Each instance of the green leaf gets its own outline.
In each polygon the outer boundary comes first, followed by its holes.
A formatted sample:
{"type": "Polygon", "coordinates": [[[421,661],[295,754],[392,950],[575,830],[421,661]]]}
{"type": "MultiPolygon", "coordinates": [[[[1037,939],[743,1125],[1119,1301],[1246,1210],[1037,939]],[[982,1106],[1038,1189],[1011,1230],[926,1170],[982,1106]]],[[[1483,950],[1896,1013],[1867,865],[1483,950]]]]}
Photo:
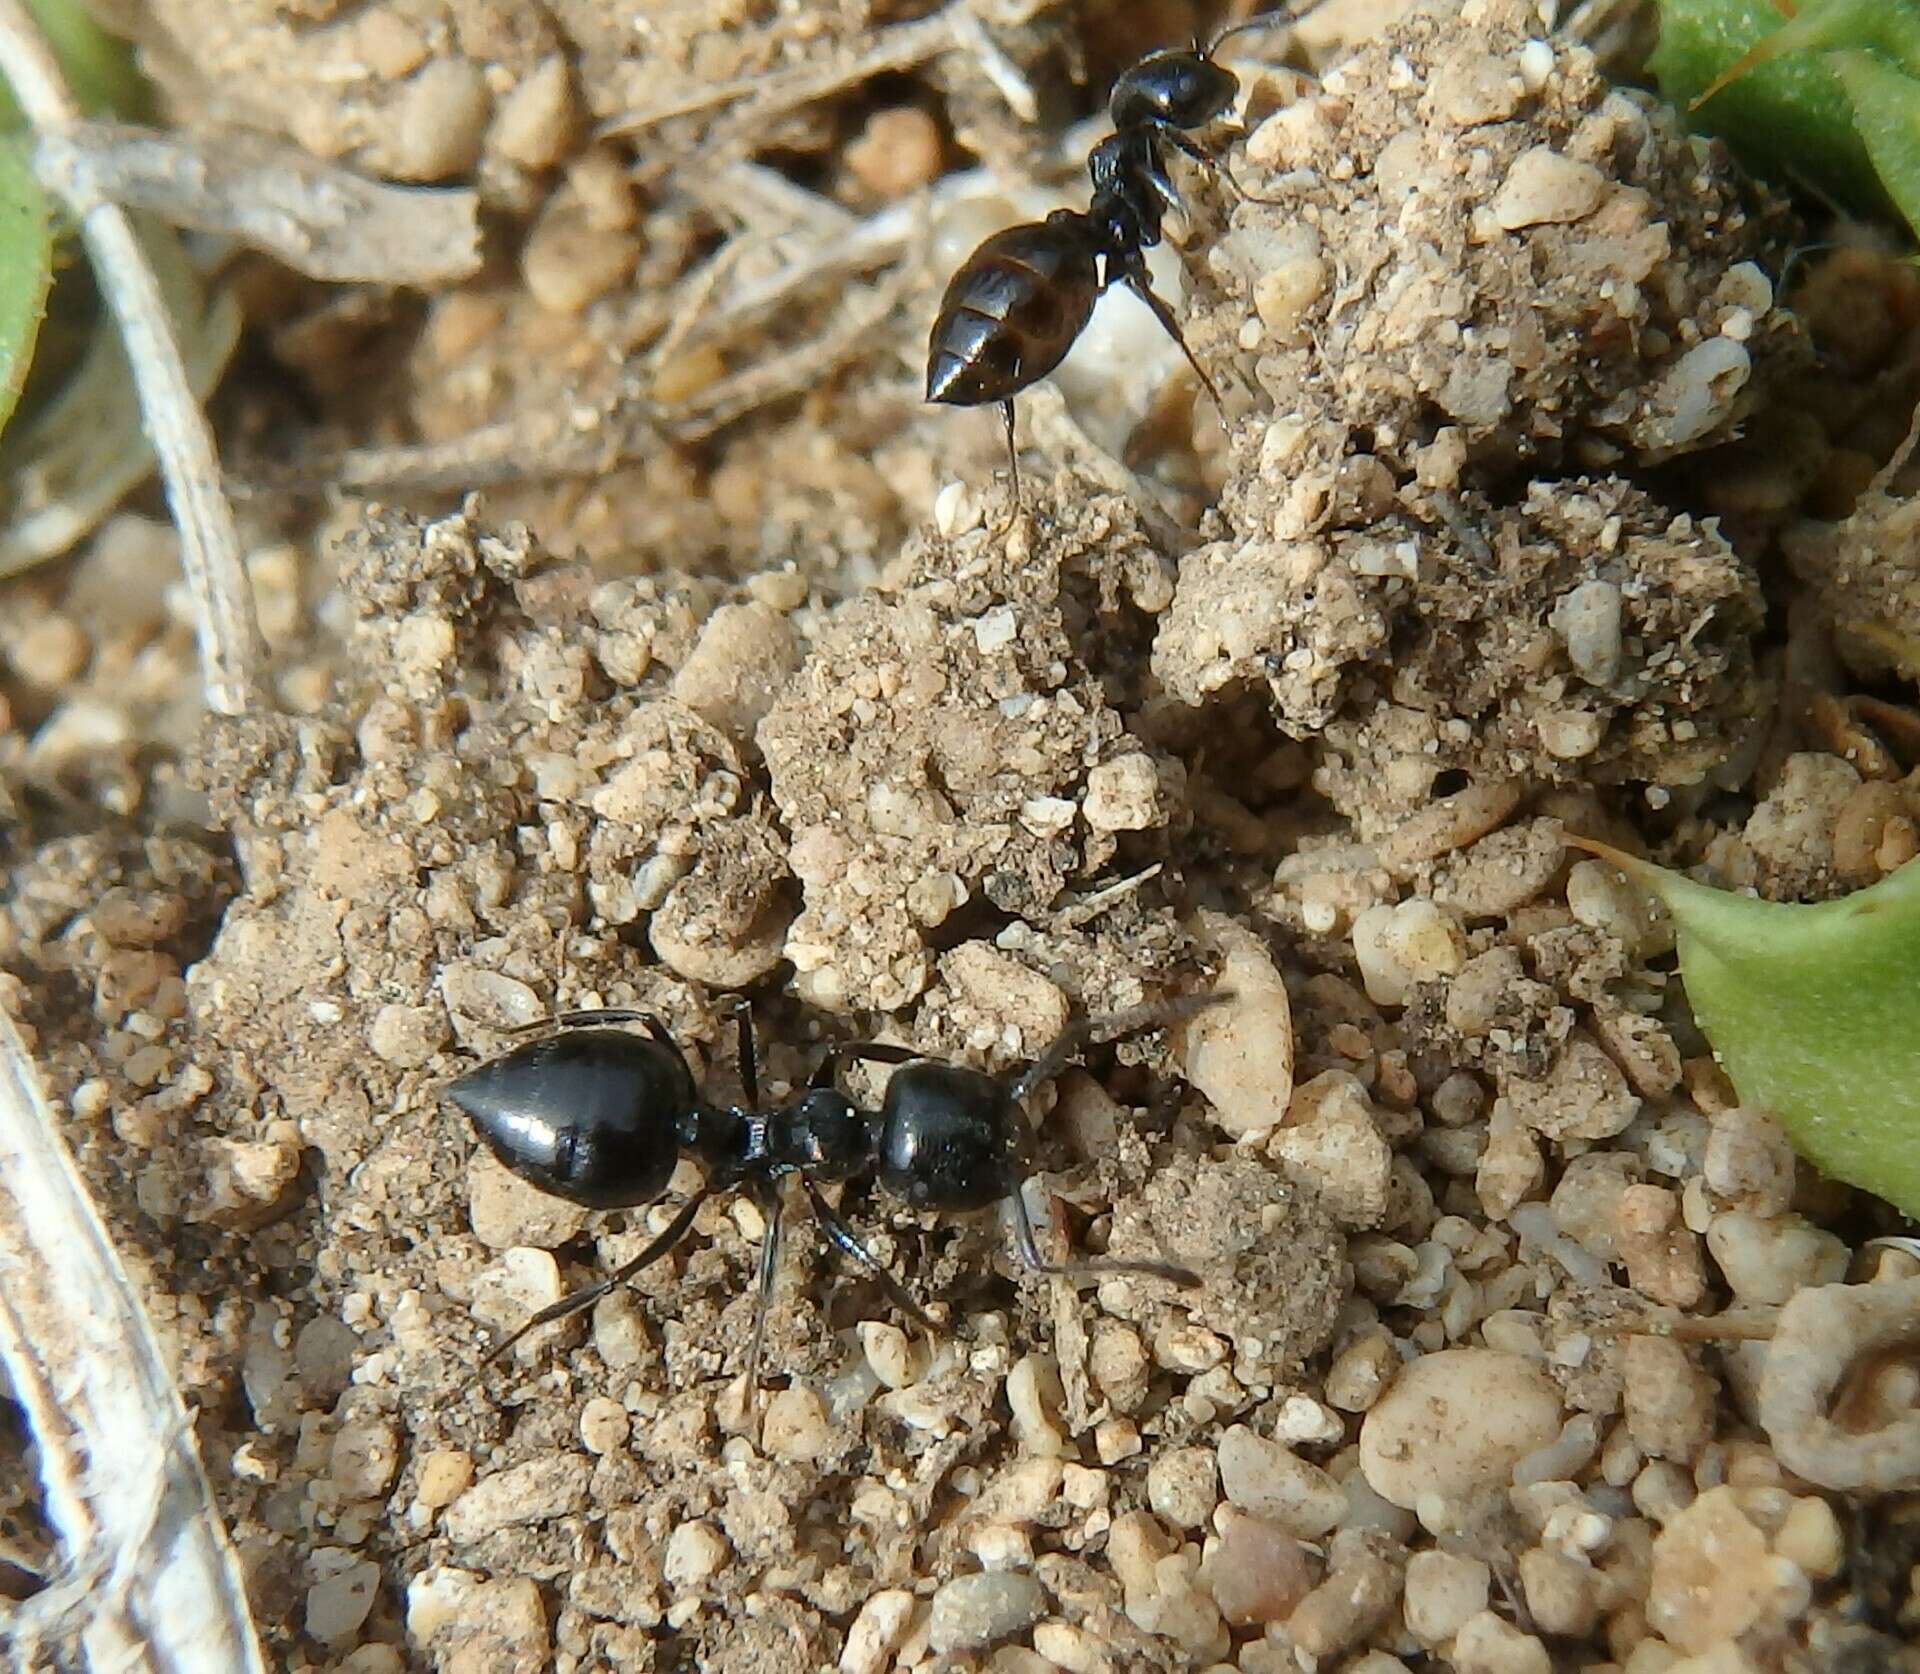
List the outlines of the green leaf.
{"type": "Polygon", "coordinates": [[[31,362],[51,280],[53,238],[49,206],[30,167],[24,142],[15,136],[0,136],[0,432],[15,406],[31,362]]]}
{"type": "MultiPolygon", "coordinates": [[[[0,577],[67,550],[100,522],[152,469],[152,452],[144,430],[136,389],[114,317],[103,309],[78,368],[0,441],[0,577]]],[[[239,340],[240,306],[227,290],[209,290],[172,229],[150,217],[136,216],[134,225],[157,278],[193,393],[203,400],[218,380],[239,340]]]]}
{"type": "Polygon", "coordinates": [[[1709,887],[1587,839],[1568,839],[1619,866],[1663,903],[1675,923],[1681,972],[1695,1017],[1743,1103],[1770,1111],[1784,1126],[1796,1147],[1827,1174],[1881,1196],[1911,1218],[1920,1218],[1920,862],[1910,863],[1880,882],[1841,900],[1811,905],[1773,903],[1709,887]]]}
{"type": "Polygon", "coordinates": [[[1879,178],[1910,228],[1920,235],[1920,83],[1867,50],[1846,50],[1827,54],[1851,104],[1858,135],[1865,146],[1879,178]]]}
{"type": "MultiPolygon", "coordinates": [[[[55,53],[70,90],[88,116],[112,115],[125,120],[143,120],[151,114],[150,90],[135,68],[127,45],[99,27],[80,0],[28,0],[28,8],[55,53]]],[[[4,83],[0,80],[0,132],[11,132],[23,125],[19,108],[4,83]]]]}
{"type": "Polygon", "coordinates": [[[1782,183],[1802,183],[1867,211],[1883,210],[1887,196],[1860,135],[1837,71],[1822,48],[1867,46],[1893,62],[1920,68],[1920,4],[1910,0],[1803,0],[1799,16],[1790,21],[1768,0],[1660,0],[1660,42],[1649,63],[1664,95],[1698,128],[1724,137],[1754,171],[1782,183]]]}

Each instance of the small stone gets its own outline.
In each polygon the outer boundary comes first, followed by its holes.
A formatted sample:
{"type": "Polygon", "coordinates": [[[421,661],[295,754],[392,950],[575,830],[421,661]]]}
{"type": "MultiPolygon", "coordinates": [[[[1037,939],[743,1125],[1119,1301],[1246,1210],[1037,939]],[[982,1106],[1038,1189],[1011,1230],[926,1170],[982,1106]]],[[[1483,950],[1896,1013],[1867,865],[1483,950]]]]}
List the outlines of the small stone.
{"type": "Polygon", "coordinates": [[[1541,1633],[1558,1638],[1585,1639],[1594,1631],[1598,1614],[1600,1577],[1584,1558],[1544,1547],[1522,1553],[1518,1565],[1522,1590],[1535,1626],[1541,1633]]]}
{"type": "Polygon", "coordinates": [[[905,105],[879,109],[869,117],[862,132],[846,146],[843,154],[846,165],[863,186],[882,199],[898,198],[938,177],[942,164],[942,137],[933,117],[916,106],[905,105]]]}
{"type": "Polygon", "coordinates": [[[916,1363],[911,1341],[901,1328],[884,1321],[862,1321],[857,1329],[863,1352],[869,1366],[882,1385],[889,1389],[902,1389],[916,1381],[916,1363]]]}
{"type": "Polygon", "coordinates": [[[1214,1521],[1219,1540],[1203,1562],[1201,1576],[1225,1621],[1232,1627],[1247,1628],[1285,1620],[1316,1583],[1318,1564],[1295,1536],[1280,1527],[1228,1505],[1217,1512],[1214,1521]]]}
{"type": "Polygon", "coordinates": [[[1670,1339],[1636,1334],[1625,1339],[1623,1404],[1626,1427],[1636,1446],[1649,1457],[1692,1462],[1713,1438],[1719,1389],[1716,1380],[1695,1365],[1685,1346],[1670,1339]]]}
{"type": "Polygon", "coordinates": [[[1608,686],[1619,676],[1622,654],[1623,593],[1617,584],[1596,579],[1580,584],[1561,597],[1548,617],[1551,625],[1564,642],[1568,658],[1581,678],[1596,686],[1608,686]]]}
{"type": "Polygon", "coordinates": [[[777,1392],[769,1398],[763,1419],[762,1445],[770,1457],[805,1462],[822,1458],[831,1448],[832,1438],[825,1407],[819,1395],[803,1385],[795,1385],[777,1392]]]}
{"type": "Polygon", "coordinates": [[[1846,1557],[1846,1539],[1836,1515],[1827,1501],[1816,1496],[1809,1496],[1795,1501],[1787,1517],[1774,1537],[1774,1550],[1814,1580],[1828,1580],[1839,1574],[1846,1557]]]}
{"type": "Polygon", "coordinates": [[[1206,929],[1226,956],[1215,989],[1228,999],[1197,1014],[1184,1028],[1183,1049],[1185,1078],[1210,1101],[1216,1123],[1234,1139],[1269,1131],[1284,1122],[1293,1086],[1294,1037],[1290,1006],[1284,983],[1269,953],[1261,940],[1217,914],[1205,917],[1206,929]]]}
{"type": "Polygon", "coordinates": [[[368,1044],[376,1057],[398,1068],[409,1069],[422,1067],[431,1061],[452,1035],[450,1023],[443,1005],[410,1006],[388,1003],[377,1011],[369,1028],[368,1044]]]}
{"type": "Polygon", "coordinates": [[[87,637],[77,624],[63,616],[48,614],[36,619],[24,630],[6,640],[5,648],[6,660],[24,683],[49,691],[62,688],[79,677],[91,653],[87,637]]]}
{"type": "Polygon", "coordinates": [[[1545,146],[1535,146],[1516,159],[1494,196],[1491,207],[1494,222],[1505,231],[1515,231],[1534,225],[1568,223],[1582,219],[1598,207],[1605,190],[1605,178],[1592,165],[1569,158],[1545,146]]]}
{"type": "Polygon", "coordinates": [[[335,1548],[322,1547],[313,1554],[312,1564],[319,1578],[307,1589],[305,1619],[306,1632],[325,1645],[339,1647],[355,1639],[369,1614],[378,1591],[380,1576],[379,1565],[335,1548]]]}
{"type": "Polygon", "coordinates": [[[1466,963],[1467,947],[1464,932],[1454,916],[1431,900],[1415,898],[1392,905],[1383,904],[1366,909],[1354,921],[1352,936],[1355,956],[1369,998],[1377,1005],[1404,1005],[1414,985],[1455,974],[1466,963]]]}
{"type": "Polygon", "coordinates": [[[328,1476],[346,1499],[370,1499],[385,1493],[398,1469],[399,1455],[397,1434],[392,1425],[371,1416],[346,1419],[335,1433],[329,1453],[328,1476]]]}
{"type": "Polygon", "coordinates": [[[1167,810],[1161,775],[1153,757],[1143,752],[1131,752],[1096,766],[1089,771],[1082,811],[1090,829],[1110,832],[1146,830],[1165,823],[1167,810]]]}
{"type": "Polygon", "coordinates": [[[1244,1425],[1229,1427],[1218,1444],[1220,1480],[1227,1498],[1235,1505],[1302,1538],[1316,1538],[1336,1527],[1347,1509],[1346,1493],[1329,1473],[1293,1455],[1285,1446],[1262,1437],[1244,1425]]]}
{"type": "Polygon", "coordinates": [[[577,1454],[556,1452],[537,1456],[482,1480],[470,1487],[445,1511],[442,1530],[456,1545],[468,1545],[506,1528],[545,1521],[576,1513],[585,1508],[592,1468],[588,1460],[577,1454]]]}
{"type": "Polygon", "coordinates": [[[1042,1616],[1046,1602],[1044,1590],[1031,1575],[1001,1571],[960,1576],[944,1584],[932,1597],[928,1627],[930,1648],[943,1655],[981,1649],[1029,1628],[1042,1616]]]}
{"type": "Polygon", "coordinates": [[[552,167],[565,157],[577,129],[577,111],[567,59],[556,53],[544,59],[503,97],[487,138],[491,149],[510,162],[535,170],[552,167]]]}
{"type": "Polygon", "coordinates": [[[1362,1424],[1359,1442],[1361,1468],[1370,1487],[1393,1505],[1418,1512],[1429,1495],[1446,1505],[1461,1505],[1477,1493],[1506,1488],[1520,1459],[1558,1439],[1565,1419],[1559,1389],[1541,1366],[1520,1356],[1488,1349],[1461,1348],[1425,1355],[1405,1365],[1386,1394],[1374,1404],[1362,1424]]]}
{"type": "Polygon", "coordinates": [[[1006,1383],[1012,1433],[1027,1453],[1048,1457],[1059,1457],[1067,1451],[1066,1439],[1055,1418],[1065,1396],[1058,1370],[1051,1357],[1029,1354],[1016,1361],[1009,1371],[1006,1383]]]}
{"type": "Polygon", "coordinates": [[[801,664],[798,638],[788,616],[763,603],[753,600],[716,609],[672,681],[671,694],[729,737],[741,742],[750,742],[759,723],[801,664]]]}
{"type": "Polygon", "coordinates": [[[1148,1504],[1158,1516],[1180,1528],[1193,1529],[1206,1525],[1219,1501],[1219,1480],[1213,1452],[1205,1447],[1185,1447],[1159,1452],[1150,1464],[1147,1473],[1148,1504]]]}
{"type": "Polygon", "coordinates": [[[1490,1565],[1479,1559],[1439,1549],[1416,1552],[1408,1560],[1404,1584],[1403,1607],[1408,1630],[1424,1645],[1434,1649],[1453,1639],[1469,1619],[1486,1608],[1491,1578],[1490,1565]]]}
{"type": "Polygon", "coordinates": [[[521,249],[520,263],[527,290],[540,307],[554,314],[578,315],[598,298],[622,287],[630,280],[640,253],[640,241],[631,231],[595,226],[579,206],[559,199],[542,214],[521,249]]]}
{"type": "Polygon", "coordinates": [[[469,171],[478,160],[491,102],[482,67],[463,57],[432,58],[402,89],[393,112],[387,170],[396,180],[439,181],[469,171]]]}
{"type": "Polygon", "coordinates": [[[1131,1327],[1117,1321],[1102,1319],[1095,1324],[1088,1352],[1088,1370],[1095,1384],[1119,1413],[1131,1413],[1146,1397],[1152,1364],[1140,1337],[1131,1327]]]}
{"type": "Polygon", "coordinates": [[[1776,1306],[1784,1304],[1800,1289],[1843,1281],[1851,1255],[1843,1240],[1794,1213],[1765,1216],[1732,1208],[1714,1216],[1707,1229],[1707,1247],[1738,1301],[1743,1305],[1776,1306]]]}
{"type": "Polygon", "coordinates": [[[513,1175],[484,1148],[474,1151],[468,1165],[469,1220],[476,1238],[490,1250],[505,1250],[518,1247],[553,1249],[568,1243],[584,1229],[590,1210],[545,1192],[513,1175]]]}
{"type": "Polygon", "coordinates": [[[1724,1486],[1709,1489],[1672,1519],[1653,1542],[1651,1583],[1646,1608],[1649,1625],[1682,1651],[1697,1653],[1740,1636],[1760,1620],[1775,1587],[1764,1536],[1742,1512],[1737,1489],[1724,1486]]]}
{"type": "Polygon", "coordinates": [[[607,1396],[596,1396],[589,1399],[582,1408],[579,1423],[582,1444],[590,1453],[603,1456],[624,1446],[630,1432],[630,1418],[624,1406],[607,1396]]]}
{"type": "Polygon", "coordinates": [[[661,1574],[669,1587],[679,1589],[698,1589],[715,1576],[727,1561],[730,1549],[725,1536],[708,1521],[694,1520],[677,1525],[667,1539],[661,1574]]]}
{"type": "Polygon", "coordinates": [[[1627,1129],[1641,1109],[1641,1100],[1633,1094],[1617,1064],[1593,1041],[1577,1036],[1569,1040],[1545,1077],[1510,1077],[1504,1093],[1515,1116],[1529,1128],[1552,1140],[1612,1138],[1627,1129]]]}
{"type": "Polygon", "coordinates": [[[866,1601],[849,1630],[838,1665],[839,1674],[882,1674],[903,1641],[915,1606],[915,1596],[904,1588],[889,1588],[873,1594],[866,1601]]]}
{"type": "Polygon", "coordinates": [[[1553,1674],[1553,1663],[1546,1648],[1537,1637],[1521,1631],[1492,1612],[1483,1610],[1464,1623],[1454,1641],[1451,1662],[1458,1674],[1553,1674]]]}
{"type": "Polygon", "coordinates": [[[416,1479],[415,1502],[425,1509],[434,1510],[452,1503],[473,1482],[474,1465],[471,1455],[463,1450],[443,1449],[430,1452],[420,1459],[416,1479]]]}
{"type": "Polygon", "coordinates": [[[421,1572],[407,1588],[407,1633],[413,1643],[424,1646],[438,1634],[485,1644],[492,1659],[468,1663],[456,1657],[450,1666],[489,1671],[508,1668],[542,1669],[551,1665],[552,1645],[538,1583],[527,1577],[488,1582],[468,1571],[442,1567],[421,1572]]]}
{"type": "Polygon", "coordinates": [[[1346,1071],[1328,1070],[1296,1089],[1289,1106],[1287,1121],[1270,1140],[1267,1153],[1282,1165],[1288,1177],[1313,1192],[1338,1225],[1350,1231],[1379,1227],[1387,1214],[1393,1155],[1376,1122],[1372,1102],[1360,1080],[1346,1071]]]}

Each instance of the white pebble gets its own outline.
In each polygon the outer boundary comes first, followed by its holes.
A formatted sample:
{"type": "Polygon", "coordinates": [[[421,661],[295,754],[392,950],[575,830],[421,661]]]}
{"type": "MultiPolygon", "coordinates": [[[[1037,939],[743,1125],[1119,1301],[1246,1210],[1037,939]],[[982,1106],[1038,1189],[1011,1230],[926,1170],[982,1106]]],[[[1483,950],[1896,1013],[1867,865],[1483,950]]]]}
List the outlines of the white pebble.
{"type": "Polygon", "coordinates": [[[1363,1420],[1359,1441],[1360,1463],[1368,1484],[1391,1504],[1424,1513],[1423,1500],[1436,1499],[1444,1506],[1461,1504],[1478,1492],[1507,1487],[1517,1462],[1559,1438],[1564,1420],[1560,1392],[1543,1368],[1528,1359],[1487,1349],[1461,1348],[1425,1355],[1407,1364],[1363,1420]]]}

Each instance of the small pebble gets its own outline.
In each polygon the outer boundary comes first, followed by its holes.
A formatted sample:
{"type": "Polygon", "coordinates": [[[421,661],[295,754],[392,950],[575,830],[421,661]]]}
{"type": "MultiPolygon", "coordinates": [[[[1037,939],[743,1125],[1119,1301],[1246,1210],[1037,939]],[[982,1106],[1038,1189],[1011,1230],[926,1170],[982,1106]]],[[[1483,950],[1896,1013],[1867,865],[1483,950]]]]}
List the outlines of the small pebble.
{"type": "Polygon", "coordinates": [[[668,1538],[662,1563],[662,1577],[671,1588],[698,1589],[713,1577],[727,1561],[730,1549],[724,1535],[708,1521],[695,1520],[678,1524],[668,1538]]]}
{"type": "Polygon", "coordinates": [[[1159,1452],[1148,1466],[1147,1479],[1148,1504],[1158,1516],[1180,1528],[1196,1529],[1209,1521],[1219,1501],[1219,1480],[1213,1451],[1203,1447],[1182,1447],[1159,1452]]]}
{"type": "Polygon", "coordinates": [[[762,1443],[767,1453],[776,1458],[802,1462],[820,1459],[830,1450],[832,1438],[825,1407],[819,1395],[805,1385],[796,1385],[776,1392],[769,1398],[763,1420],[762,1443]]]}
{"type": "Polygon", "coordinates": [[[313,1554],[312,1565],[319,1577],[306,1593],[305,1632],[325,1645],[339,1646],[350,1642],[357,1636],[371,1610],[378,1591],[380,1575],[379,1565],[338,1549],[322,1547],[313,1554]]]}
{"type": "Polygon", "coordinates": [[[335,1434],[329,1454],[328,1476],[345,1498],[368,1499],[384,1494],[396,1474],[399,1458],[397,1434],[393,1426],[377,1418],[361,1417],[345,1420],[335,1434]]]}
{"type": "Polygon", "coordinates": [[[1773,1593],[1775,1582],[1764,1537],[1741,1509],[1738,1491],[1725,1486],[1709,1489],[1672,1519],[1653,1542],[1651,1583],[1646,1606],[1647,1619],[1655,1631],[1684,1652],[1698,1653],[1735,1639],[1759,1622],[1773,1593]]]}
{"type": "Polygon", "coordinates": [[[1469,1619],[1486,1608],[1491,1580],[1491,1567],[1481,1559],[1442,1550],[1422,1550],[1409,1557],[1405,1577],[1403,1607],[1408,1630],[1429,1649],[1452,1640],[1469,1619]]]}
{"type": "Polygon", "coordinates": [[[839,1674],[880,1674],[889,1664],[905,1636],[916,1602],[913,1594],[905,1589],[891,1588],[875,1593],[868,1598],[849,1629],[838,1666],[839,1674]]]}
{"type": "Polygon", "coordinates": [[[1030,1628],[1042,1615],[1046,1602],[1044,1590],[1033,1576],[1016,1572],[998,1571],[960,1576],[944,1584],[932,1597],[928,1626],[930,1647],[938,1654],[945,1655],[980,1649],[1030,1628]]]}
{"type": "Polygon", "coordinates": [[[555,54],[544,59],[503,97],[487,137],[490,148],[511,162],[530,169],[545,169],[563,160],[577,129],[577,112],[567,60],[563,55],[555,54]]]}
{"type": "Polygon", "coordinates": [[[1553,1662],[1546,1648],[1538,1638],[1522,1631],[1490,1611],[1482,1611],[1465,1622],[1454,1639],[1451,1662],[1456,1674],[1553,1674],[1553,1662]]]}
{"type": "Polygon", "coordinates": [[[1200,1574],[1228,1625],[1242,1629],[1285,1620],[1318,1579],[1318,1564],[1295,1536],[1271,1523],[1227,1505],[1214,1515],[1219,1544],[1210,1546],[1200,1574]]]}
{"type": "Polygon", "coordinates": [[[1535,146],[1515,160],[1490,204],[1494,221],[1502,230],[1515,231],[1535,225],[1574,222],[1596,210],[1607,187],[1603,175],[1591,165],[1565,156],[1545,146],[1535,146]]]}
{"type": "Polygon", "coordinates": [[[586,1504],[592,1469],[590,1462],[579,1454],[554,1452],[540,1455],[485,1478],[466,1490],[444,1513],[442,1531],[457,1545],[468,1545],[505,1528],[547,1521],[580,1512],[586,1504]]]}
{"type": "Polygon", "coordinates": [[[630,1431],[630,1418],[624,1406],[607,1396],[593,1396],[583,1405],[579,1421],[579,1432],[583,1446],[591,1453],[604,1456],[624,1446],[630,1431]]]}
{"type": "Polygon", "coordinates": [[[1318,1538],[1338,1525],[1348,1506],[1345,1491],[1329,1473],[1295,1456],[1283,1445],[1260,1436],[1245,1425],[1229,1427],[1218,1444],[1220,1483],[1229,1502],[1302,1538],[1318,1538]]]}
{"type": "Polygon", "coordinates": [[[942,144],[939,127],[929,114],[915,106],[896,106],[878,110],[869,117],[862,132],[847,145],[843,154],[847,167],[864,187],[882,199],[894,199],[932,181],[941,172],[942,144]]]}
{"type": "Polygon", "coordinates": [[[474,1465],[471,1455],[463,1450],[444,1449],[431,1452],[422,1457],[417,1470],[415,1496],[416,1503],[429,1510],[438,1509],[451,1503],[463,1493],[474,1478],[474,1465]]]}
{"type": "Polygon", "coordinates": [[[504,1250],[521,1247],[549,1250],[565,1245],[584,1230],[590,1210],[544,1191],[514,1176],[485,1149],[475,1149],[468,1166],[469,1220],[476,1238],[489,1249],[504,1250]]]}
{"type": "Polygon", "coordinates": [[[387,171],[399,180],[440,181],[468,171],[478,159],[490,108],[490,97],[482,68],[466,58],[449,57],[430,60],[403,88],[391,114],[392,128],[388,146],[387,171]]]}
{"type": "Polygon", "coordinates": [[[1360,1465],[1370,1486],[1392,1504],[1418,1512],[1429,1495],[1446,1505],[1461,1505],[1477,1493],[1506,1487],[1519,1460],[1560,1437],[1564,1416],[1559,1389],[1541,1366],[1519,1356],[1487,1349],[1461,1348],[1425,1355],[1403,1366],[1389,1391],[1368,1411],[1359,1436],[1360,1465]]]}

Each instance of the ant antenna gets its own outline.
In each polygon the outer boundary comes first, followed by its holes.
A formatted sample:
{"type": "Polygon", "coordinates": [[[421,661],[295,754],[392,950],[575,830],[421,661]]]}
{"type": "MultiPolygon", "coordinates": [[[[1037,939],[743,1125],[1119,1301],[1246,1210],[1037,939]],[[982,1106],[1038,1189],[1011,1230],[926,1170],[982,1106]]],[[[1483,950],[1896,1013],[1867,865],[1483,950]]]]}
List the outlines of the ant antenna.
{"type": "Polygon", "coordinates": [[[1195,50],[1203,58],[1211,60],[1222,44],[1239,34],[1296,23],[1318,9],[1326,0],[1304,0],[1301,4],[1283,7],[1276,11],[1258,14],[1222,28],[1203,47],[1196,37],[1195,50]]]}

